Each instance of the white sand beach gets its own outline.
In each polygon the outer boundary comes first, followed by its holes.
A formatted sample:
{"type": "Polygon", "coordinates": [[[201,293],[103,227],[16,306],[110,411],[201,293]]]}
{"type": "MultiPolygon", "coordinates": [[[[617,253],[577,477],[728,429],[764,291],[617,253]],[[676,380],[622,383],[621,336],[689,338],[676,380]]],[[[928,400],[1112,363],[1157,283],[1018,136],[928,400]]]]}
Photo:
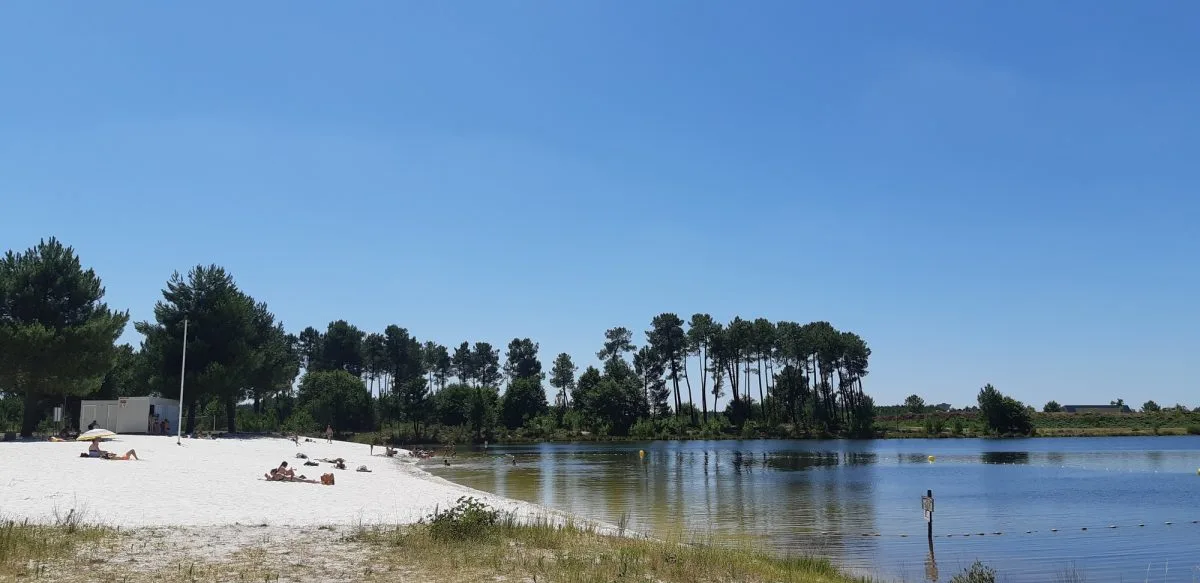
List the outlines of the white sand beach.
{"type": "Polygon", "coordinates": [[[0,442],[0,518],[48,522],[73,510],[84,513],[85,521],[120,527],[251,525],[287,526],[404,524],[415,522],[439,506],[444,508],[465,495],[474,496],[497,508],[525,518],[559,516],[545,508],[476,491],[433,476],[416,467],[405,450],[397,457],[370,456],[367,445],[313,438],[298,445],[282,438],[184,439],[179,446],[173,436],[120,435],[103,443],[103,449],[120,454],[135,448],[140,461],[113,461],[78,457],[87,449],[87,442],[0,442]],[[263,474],[284,460],[299,473],[315,479],[327,471],[336,474],[336,485],[266,481],[263,474]],[[329,464],[306,468],[295,455],[301,451],[312,459],[340,457],[346,459],[347,470],[336,470],[329,464]],[[360,464],[370,467],[371,473],[354,471],[360,464]]]}

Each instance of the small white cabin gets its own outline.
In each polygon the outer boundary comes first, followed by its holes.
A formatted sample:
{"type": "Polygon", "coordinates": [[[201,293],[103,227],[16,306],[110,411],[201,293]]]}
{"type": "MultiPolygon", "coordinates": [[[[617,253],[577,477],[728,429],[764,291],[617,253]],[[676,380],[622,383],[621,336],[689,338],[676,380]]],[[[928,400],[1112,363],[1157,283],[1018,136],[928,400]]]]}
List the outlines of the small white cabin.
{"type": "Polygon", "coordinates": [[[81,402],[79,430],[85,430],[94,420],[97,427],[109,430],[119,434],[138,433],[158,433],[161,420],[168,421],[170,432],[175,434],[179,411],[178,400],[154,397],[122,397],[114,400],[85,400],[81,402]]]}

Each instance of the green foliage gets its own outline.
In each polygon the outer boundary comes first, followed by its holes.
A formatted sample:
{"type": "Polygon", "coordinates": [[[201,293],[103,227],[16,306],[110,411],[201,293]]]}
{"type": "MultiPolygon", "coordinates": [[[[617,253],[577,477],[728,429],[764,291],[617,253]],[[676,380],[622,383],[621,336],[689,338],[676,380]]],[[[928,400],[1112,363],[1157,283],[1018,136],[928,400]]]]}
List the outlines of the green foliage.
{"type": "Polygon", "coordinates": [[[497,388],[503,376],[501,370],[499,360],[499,351],[486,342],[476,342],[472,351],[475,367],[476,379],[481,387],[497,388]]]}
{"type": "Polygon", "coordinates": [[[428,524],[430,536],[436,540],[451,541],[475,540],[485,538],[492,534],[499,521],[500,513],[472,497],[463,496],[459,498],[453,507],[442,510],[437,509],[423,520],[428,524]]]}
{"type": "Polygon", "coordinates": [[[577,368],[568,353],[560,353],[556,357],[552,367],[549,383],[553,387],[559,390],[555,400],[555,406],[564,407],[569,403],[570,393],[575,389],[575,375],[577,368]]]}
{"type": "Polygon", "coordinates": [[[955,417],[952,423],[952,431],[953,435],[958,436],[962,436],[964,432],[964,424],[961,418],[955,417]]]}
{"type": "Polygon", "coordinates": [[[338,431],[351,431],[370,430],[373,425],[371,396],[361,379],[344,370],[307,372],[304,376],[299,385],[298,407],[308,412],[321,428],[327,424],[331,425],[338,431]]]}
{"type": "Polygon", "coordinates": [[[1186,429],[1187,434],[1192,435],[1200,435],[1200,425],[1189,425],[1186,429]]]}
{"type": "Polygon", "coordinates": [[[269,411],[265,413],[255,413],[252,409],[239,407],[237,411],[237,427],[239,431],[257,433],[263,432],[278,431],[280,428],[280,422],[274,411],[269,411]]]}
{"type": "Polygon", "coordinates": [[[111,311],[102,301],[105,293],[99,278],[92,269],[84,270],[73,249],[64,245],[53,237],[19,254],[9,250],[0,261],[0,386],[9,388],[25,397],[21,430],[23,436],[31,435],[41,418],[40,399],[47,396],[86,395],[97,391],[117,357],[115,343],[129,319],[128,313],[111,311]]]}
{"type": "Polygon", "coordinates": [[[465,425],[470,419],[472,401],[475,397],[475,389],[463,384],[450,384],[432,397],[433,410],[436,421],[444,425],[453,426],[465,425]]]}
{"type": "Polygon", "coordinates": [[[951,583],[995,583],[996,579],[996,572],[993,568],[976,561],[969,567],[951,579],[951,583]]]}
{"type": "Polygon", "coordinates": [[[399,418],[414,424],[414,430],[420,435],[420,425],[425,422],[431,413],[431,408],[426,379],[418,376],[405,380],[400,386],[396,387],[393,394],[397,400],[399,418]]]}
{"type": "MultiPolygon", "coordinates": [[[[645,333],[650,351],[648,357],[655,360],[655,367],[664,370],[667,377],[671,382],[671,390],[674,396],[674,411],[680,411],[682,403],[679,387],[680,375],[683,369],[683,362],[688,352],[688,341],[683,327],[684,321],[675,313],[662,313],[652,319],[652,328],[645,333]]],[[[652,396],[651,403],[657,402],[652,396]]],[[[659,379],[651,379],[651,384],[659,379]]],[[[665,387],[659,391],[665,391],[665,387]]]]}
{"type": "Polygon", "coordinates": [[[290,338],[264,303],[257,302],[238,288],[232,277],[221,267],[212,265],[194,267],[185,278],[178,273],[173,274],[162,293],[163,299],[156,304],[154,321],[139,322],[134,326],[144,337],[143,350],[150,387],[166,395],[178,390],[185,317],[188,323],[185,406],[188,410],[186,432],[193,432],[196,407],[215,397],[224,405],[226,424],[230,431],[236,431],[236,405],[248,397],[258,400],[290,389],[299,367],[300,358],[295,350],[297,342],[290,338]]]}
{"type": "Polygon", "coordinates": [[[504,367],[504,375],[511,380],[520,379],[534,379],[541,380],[544,376],[541,363],[538,356],[539,345],[528,338],[520,339],[515,337],[508,345],[506,353],[506,361],[504,367]]]}
{"type": "Polygon", "coordinates": [[[321,357],[310,370],[315,371],[332,371],[343,370],[357,377],[363,373],[365,333],[344,320],[338,320],[330,323],[321,339],[321,357]]]}
{"type": "Polygon", "coordinates": [[[989,431],[1003,435],[1011,434],[1022,435],[1029,435],[1034,430],[1029,412],[1022,403],[1002,394],[988,383],[979,393],[978,400],[981,418],[989,431]]]}
{"type": "Polygon", "coordinates": [[[589,367],[580,378],[575,394],[575,407],[582,415],[591,430],[598,433],[607,426],[607,431],[624,436],[633,424],[640,418],[650,414],[645,397],[634,372],[626,361],[619,355],[609,357],[605,364],[605,371],[603,375],[593,367],[589,367]]]}
{"type": "Polygon", "coordinates": [[[907,397],[904,402],[904,406],[910,413],[922,413],[926,407],[924,400],[919,396],[914,394],[907,397]]]}
{"type": "Polygon", "coordinates": [[[1045,404],[1043,408],[1043,412],[1048,413],[1057,413],[1063,410],[1061,405],[1055,401],[1051,400],[1045,404]]]}
{"type": "Polygon", "coordinates": [[[700,438],[721,438],[727,436],[730,431],[734,428],[726,416],[714,414],[710,418],[700,429],[699,434],[700,438]]]}
{"type": "Polygon", "coordinates": [[[281,429],[287,433],[295,434],[319,432],[324,426],[319,424],[317,420],[312,415],[307,408],[300,408],[287,418],[285,422],[281,425],[281,429]]]}
{"type": "Polygon", "coordinates": [[[20,397],[14,394],[0,394],[0,432],[9,431],[14,431],[20,428],[21,416],[23,410],[23,406],[20,397]]]}
{"type": "Polygon", "coordinates": [[[527,420],[544,414],[548,408],[545,392],[537,377],[518,377],[511,382],[504,393],[501,405],[501,418],[506,427],[513,429],[523,426],[527,420]]]}
{"type": "Polygon", "coordinates": [[[471,394],[468,412],[468,424],[478,439],[487,439],[491,438],[498,423],[499,415],[499,394],[497,388],[484,386],[475,389],[471,394]]]}
{"type": "Polygon", "coordinates": [[[943,415],[937,414],[930,414],[925,417],[925,432],[933,437],[939,435],[944,431],[946,424],[946,419],[943,415]]]}
{"type": "Polygon", "coordinates": [[[1150,400],[1145,402],[1142,406],[1141,411],[1144,413],[1153,413],[1161,411],[1161,408],[1154,400],[1150,400]]]}

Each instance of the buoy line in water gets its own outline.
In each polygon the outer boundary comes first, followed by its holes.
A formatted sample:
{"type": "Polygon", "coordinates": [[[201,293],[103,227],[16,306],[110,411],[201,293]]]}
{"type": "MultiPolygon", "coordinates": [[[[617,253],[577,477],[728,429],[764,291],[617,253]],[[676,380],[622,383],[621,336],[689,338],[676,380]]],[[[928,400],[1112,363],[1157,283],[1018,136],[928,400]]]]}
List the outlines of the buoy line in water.
{"type": "MultiPolygon", "coordinates": [[[[1127,529],[1140,529],[1148,527],[1147,523],[1142,522],[1135,525],[1121,525],[1111,524],[1098,527],[1058,528],[1047,529],[1003,532],[1004,531],[935,534],[933,538],[976,537],[1013,535],[1054,534],[1072,532],[1085,532],[1127,529]]],[[[886,536],[890,538],[925,538],[928,536],[920,533],[914,534],[902,533],[885,535],[877,532],[857,533],[860,537],[881,537],[886,536]]],[[[1178,525],[1186,526],[1191,525],[1200,525],[1200,520],[1193,520],[1189,521],[1166,521],[1158,525],[1152,524],[1148,526],[1158,526],[1168,527],[1178,525]]],[[[834,536],[840,534],[847,536],[857,536],[853,533],[841,533],[825,531],[820,531],[819,536],[834,536]]]]}

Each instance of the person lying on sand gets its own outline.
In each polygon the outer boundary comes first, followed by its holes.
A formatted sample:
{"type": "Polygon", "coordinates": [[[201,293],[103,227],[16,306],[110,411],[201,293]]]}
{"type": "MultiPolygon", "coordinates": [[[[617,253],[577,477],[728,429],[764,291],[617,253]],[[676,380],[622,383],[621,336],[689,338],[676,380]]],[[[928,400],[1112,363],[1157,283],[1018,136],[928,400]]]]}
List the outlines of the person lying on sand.
{"type": "Polygon", "coordinates": [[[344,459],[339,457],[334,459],[326,459],[324,458],[319,461],[332,464],[338,469],[344,470],[346,468],[344,459]]]}
{"type": "Polygon", "coordinates": [[[118,456],[114,453],[102,450],[100,447],[101,438],[97,437],[92,440],[87,453],[87,457],[98,458],[113,460],[128,460],[132,459],[136,460],[140,459],[136,456],[136,451],[132,449],[128,451],[122,456],[118,456]]]}
{"type": "Polygon", "coordinates": [[[317,482],[314,480],[309,480],[303,475],[298,476],[284,472],[279,468],[274,468],[263,476],[269,481],[292,481],[317,482]]]}
{"type": "Polygon", "coordinates": [[[320,480],[311,480],[302,475],[300,476],[286,476],[278,472],[278,467],[269,473],[264,475],[267,481],[295,482],[314,483],[318,483],[326,485],[334,485],[334,479],[333,474],[326,474],[322,475],[320,480]]]}

